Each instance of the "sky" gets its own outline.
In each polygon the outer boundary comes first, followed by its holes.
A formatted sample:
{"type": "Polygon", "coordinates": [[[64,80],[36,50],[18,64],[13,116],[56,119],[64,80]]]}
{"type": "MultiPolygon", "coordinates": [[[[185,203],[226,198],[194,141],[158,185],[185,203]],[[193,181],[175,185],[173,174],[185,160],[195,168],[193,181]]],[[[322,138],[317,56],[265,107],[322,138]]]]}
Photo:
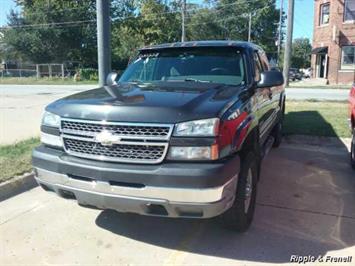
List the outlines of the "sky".
{"type": "MultiPolygon", "coordinates": [[[[295,8],[294,25],[294,29],[293,38],[306,37],[312,39],[313,33],[314,0],[295,0],[295,8]]],[[[11,8],[16,8],[14,0],[0,0],[0,26],[6,25],[7,18],[7,14],[8,14],[11,8]]],[[[283,0],[284,4],[283,4],[285,12],[287,12],[288,0],[283,0]]],[[[202,0],[187,0],[187,2],[191,2],[195,3],[202,2],[202,0]]],[[[279,7],[282,0],[277,0],[277,7],[279,7]]]]}
{"type": "MultiPolygon", "coordinates": [[[[314,7],[314,0],[295,0],[294,28],[293,37],[293,38],[297,38],[304,37],[310,38],[312,41],[313,33],[313,29],[314,7]]],[[[284,4],[283,4],[285,12],[287,13],[288,8],[288,0],[284,0],[284,4]]],[[[277,0],[277,5],[279,8],[281,0],[277,0]]]]}

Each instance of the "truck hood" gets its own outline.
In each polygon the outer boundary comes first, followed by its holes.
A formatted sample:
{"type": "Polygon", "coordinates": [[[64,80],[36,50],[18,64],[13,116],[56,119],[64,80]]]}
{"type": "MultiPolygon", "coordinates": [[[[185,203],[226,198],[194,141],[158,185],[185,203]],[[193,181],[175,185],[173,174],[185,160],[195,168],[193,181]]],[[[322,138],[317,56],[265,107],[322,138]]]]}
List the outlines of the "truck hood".
{"type": "Polygon", "coordinates": [[[224,109],[236,101],[243,87],[212,83],[192,82],[158,82],[153,84],[123,83],[113,86],[107,86],[83,92],[66,97],[56,101],[46,107],[47,111],[54,113],[62,117],[92,120],[120,121],[125,122],[143,122],[172,123],[220,116],[224,109]]]}

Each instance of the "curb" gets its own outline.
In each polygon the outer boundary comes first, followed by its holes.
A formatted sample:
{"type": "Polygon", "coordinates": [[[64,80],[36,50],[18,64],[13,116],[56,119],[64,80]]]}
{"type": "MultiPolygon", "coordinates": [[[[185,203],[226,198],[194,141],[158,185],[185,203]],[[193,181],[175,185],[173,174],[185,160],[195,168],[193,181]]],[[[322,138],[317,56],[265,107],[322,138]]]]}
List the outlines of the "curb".
{"type": "Polygon", "coordinates": [[[0,184],[0,201],[2,201],[21,193],[25,191],[33,188],[37,186],[37,184],[34,177],[34,173],[32,172],[30,173],[25,173],[24,175],[16,177],[13,178],[0,184]]]}

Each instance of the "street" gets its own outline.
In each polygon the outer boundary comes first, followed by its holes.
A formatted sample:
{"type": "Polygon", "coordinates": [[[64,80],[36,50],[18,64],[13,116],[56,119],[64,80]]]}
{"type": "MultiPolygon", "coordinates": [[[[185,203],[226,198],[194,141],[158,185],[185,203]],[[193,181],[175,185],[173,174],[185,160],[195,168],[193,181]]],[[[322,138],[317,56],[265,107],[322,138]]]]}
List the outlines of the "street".
{"type": "Polygon", "coordinates": [[[286,88],[287,99],[292,100],[310,100],[331,101],[345,101],[348,99],[351,86],[349,84],[349,90],[339,89],[328,89],[306,88],[286,88]]]}
{"type": "Polygon", "coordinates": [[[340,141],[332,145],[325,143],[319,146],[310,145],[285,140],[279,149],[273,149],[263,163],[262,174],[258,189],[257,206],[253,224],[249,231],[243,234],[238,234],[221,228],[217,221],[159,218],[117,213],[109,210],[103,211],[79,207],[75,201],[62,199],[37,187],[0,203],[0,265],[44,265],[48,264],[95,265],[239,265],[274,265],[278,263],[288,263],[291,255],[320,255],[347,256],[355,254],[355,184],[354,173],[349,166],[347,149],[340,141]]]}
{"type": "MultiPolygon", "coordinates": [[[[39,136],[39,129],[41,116],[45,106],[56,99],[63,97],[82,91],[94,88],[97,85],[0,85],[0,97],[1,121],[0,144],[9,144],[35,136],[39,136]]],[[[308,100],[312,99],[321,100],[347,100],[349,90],[329,89],[314,89],[288,88],[286,90],[287,100],[308,100]]]]}
{"type": "Polygon", "coordinates": [[[85,90],[90,89],[95,87],[95,85],[13,85],[0,85],[0,137],[0,144],[9,144],[36,136],[39,136],[40,123],[42,114],[45,106],[54,100],[85,90]]]}

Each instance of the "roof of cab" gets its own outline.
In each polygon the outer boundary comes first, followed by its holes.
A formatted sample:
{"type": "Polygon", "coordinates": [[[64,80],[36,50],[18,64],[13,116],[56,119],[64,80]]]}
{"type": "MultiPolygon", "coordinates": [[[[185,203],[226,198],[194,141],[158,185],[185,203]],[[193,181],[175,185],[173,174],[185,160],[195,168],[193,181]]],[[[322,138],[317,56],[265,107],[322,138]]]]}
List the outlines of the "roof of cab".
{"type": "Polygon", "coordinates": [[[149,46],[144,47],[139,50],[142,51],[147,51],[165,49],[173,48],[198,47],[234,47],[247,48],[251,48],[259,50],[263,50],[260,47],[252,43],[243,41],[218,40],[214,40],[216,41],[193,41],[183,42],[167,43],[149,46]]]}

